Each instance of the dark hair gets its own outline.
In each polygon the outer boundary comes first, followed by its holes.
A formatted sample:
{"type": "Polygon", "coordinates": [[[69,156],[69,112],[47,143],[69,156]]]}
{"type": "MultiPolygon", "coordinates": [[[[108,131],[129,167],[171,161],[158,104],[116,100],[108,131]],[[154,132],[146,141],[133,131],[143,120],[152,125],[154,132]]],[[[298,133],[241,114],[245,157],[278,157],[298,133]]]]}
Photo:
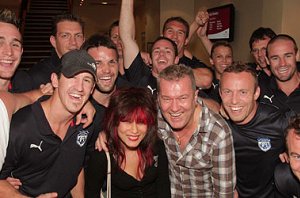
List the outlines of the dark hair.
{"type": "Polygon", "coordinates": [[[259,28],[254,31],[251,36],[249,41],[249,45],[251,52],[252,50],[252,45],[255,41],[260,40],[266,40],[264,39],[269,38],[271,39],[276,36],[276,33],[270,28],[259,27],[259,28]]]}
{"type": "Polygon", "coordinates": [[[174,49],[174,52],[175,56],[178,56],[178,51],[176,43],[170,39],[166,37],[161,36],[157,38],[156,38],[153,43],[151,51],[152,54],[153,48],[155,44],[156,43],[161,40],[165,40],[171,43],[174,49]]]}
{"type": "Polygon", "coordinates": [[[288,150],[287,139],[288,135],[291,131],[293,128],[295,133],[297,136],[300,136],[300,114],[297,114],[297,115],[290,117],[288,126],[287,127],[285,130],[284,134],[285,138],[286,148],[288,152],[288,150]]]}
{"type": "Polygon", "coordinates": [[[266,56],[268,57],[269,46],[274,43],[278,40],[292,41],[291,42],[293,43],[294,47],[295,53],[297,53],[298,49],[296,42],[292,37],[286,34],[278,34],[278,35],[272,38],[268,43],[267,47],[266,56]]]}
{"type": "Polygon", "coordinates": [[[221,46],[229,48],[231,52],[232,55],[233,53],[232,46],[226,41],[217,41],[213,43],[211,50],[210,57],[212,57],[214,52],[217,47],[221,46]]]}
{"type": "Polygon", "coordinates": [[[164,69],[160,72],[158,77],[157,80],[157,90],[159,93],[160,89],[160,82],[159,84],[160,79],[163,79],[169,81],[178,81],[178,80],[183,78],[186,76],[188,76],[190,78],[192,86],[192,89],[195,90],[197,89],[196,86],[195,78],[193,72],[193,70],[189,67],[186,66],[182,64],[176,65],[178,64],[174,64],[174,65],[169,66],[164,69]]]}
{"type": "Polygon", "coordinates": [[[179,22],[180,23],[184,25],[186,30],[185,34],[187,39],[189,35],[189,25],[187,21],[181,17],[179,16],[175,16],[177,17],[171,17],[166,20],[163,26],[163,31],[164,33],[167,27],[167,24],[173,21],[179,22]]]}
{"type": "Polygon", "coordinates": [[[121,122],[133,122],[142,123],[147,125],[147,132],[144,138],[140,143],[137,149],[138,154],[139,158],[139,163],[137,173],[144,172],[145,168],[151,166],[153,162],[153,148],[155,143],[157,139],[157,107],[152,95],[148,89],[144,88],[123,88],[117,90],[112,94],[108,108],[107,108],[104,120],[104,130],[106,134],[108,142],[108,146],[110,151],[114,156],[117,161],[118,166],[120,167],[124,160],[126,161],[124,149],[121,145],[121,141],[118,135],[118,127],[121,122]]]}
{"type": "Polygon", "coordinates": [[[94,48],[101,47],[99,46],[105,47],[109,49],[113,49],[116,52],[117,56],[117,60],[118,58],[118,53],[117,48],[116,46],[108,36],[104,36],[99,34],[94,34],[91,36],[82,44],[81,49],[88,51],[90,48],[94,48]]]}
{"type": "Polygon", "coordinates": [[[17,28],[19,28],[20,24],[19,21],[16,16],[14,12],[8,9],[1,9],[0,12],[0,22],[8,23],[13,25],[17,28]]]}
{"type": "Polygon", "coordinates": [[[57,15],[53,18],[52,25],[52,33],[50,33],[54,36],[56,36],[57,32],[57,24],[60,22],[67,21],[74,22],[78,22],[80,25],[82,29],[82,33],[84,33],[84,23],[80,17],[79,19],[79,17],[72,14],[70,13],[64,12],[61,14],[57,15]]]}
{"type": "Polygon", "coordinates": [[[114,27],[118,27],[119,25],[119,20],[118,20],[116,21],[115,21],[110,25],[108,33],[109,37],[111,37],[111,32],[114,27]]]}
{"type": "MultiPolygon", "coordinates": [[[[221,79],[222,79],[222,75],[224,75],[226,73],[241,73],[243,72],[250,73],[253,78],[254,78],[255,88],[256,90],[258,86],[258,79],[255,69],[246,64],[241,63],[237,63],[227,67],[221,75],[221,79]]],[[[220,80],[220,88],[222,85],[222,80],[220,80]]]]}

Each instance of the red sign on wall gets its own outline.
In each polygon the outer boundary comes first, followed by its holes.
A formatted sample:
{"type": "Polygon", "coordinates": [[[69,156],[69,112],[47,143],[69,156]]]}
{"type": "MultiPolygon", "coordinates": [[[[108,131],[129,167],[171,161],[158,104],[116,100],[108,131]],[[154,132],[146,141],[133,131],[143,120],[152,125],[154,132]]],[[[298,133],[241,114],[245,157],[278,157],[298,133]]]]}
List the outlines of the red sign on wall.
{"type": "Polygon", "coordinates": [[[223,6],[209,9],[208,10],[209,16],[208,31],[207,29],[208,38],[214,40],[219,39],[231,41],[233,40],[234,22],[234,8],[233,4],[223,6]]]}

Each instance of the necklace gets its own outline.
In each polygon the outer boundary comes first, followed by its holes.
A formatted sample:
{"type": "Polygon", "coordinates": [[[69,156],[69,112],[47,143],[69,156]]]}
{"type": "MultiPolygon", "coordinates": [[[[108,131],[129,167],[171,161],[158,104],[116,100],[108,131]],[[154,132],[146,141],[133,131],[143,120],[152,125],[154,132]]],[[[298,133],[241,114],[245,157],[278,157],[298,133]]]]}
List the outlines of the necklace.
{"type": "Polygon", "coordinates": [[[181,136],[174,134],[176,141],[178,145],[181,145],[181,139],[187,135],[189,133],[186,133],[181,136]]]}

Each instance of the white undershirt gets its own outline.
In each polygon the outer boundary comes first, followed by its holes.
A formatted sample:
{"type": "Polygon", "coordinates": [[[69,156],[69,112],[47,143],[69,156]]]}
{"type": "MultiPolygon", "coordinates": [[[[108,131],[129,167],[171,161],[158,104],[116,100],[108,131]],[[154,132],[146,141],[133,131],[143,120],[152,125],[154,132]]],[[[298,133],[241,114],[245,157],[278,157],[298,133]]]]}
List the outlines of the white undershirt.
{"type": "Polygon", "coordinates": [[[10,124],[8,116],[7,110],[2,100],[0,98],[0,170],[2,169],[2,165],[3,165],[6,154],[6,151],[8,143],[9,135],[9,128],[10,124]]]}

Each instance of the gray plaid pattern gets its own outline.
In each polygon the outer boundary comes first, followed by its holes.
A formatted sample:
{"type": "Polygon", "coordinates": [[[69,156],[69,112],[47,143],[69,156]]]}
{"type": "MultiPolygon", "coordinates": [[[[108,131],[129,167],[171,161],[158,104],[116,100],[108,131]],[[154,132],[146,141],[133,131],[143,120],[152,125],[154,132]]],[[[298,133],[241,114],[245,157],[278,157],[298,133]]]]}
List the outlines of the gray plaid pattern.
{"type": "Polygon", "coordinates": [[[219,198],[228,197],[232,197],[236,182],[235,167],[235,162],[233,144],[231,130],[224,119],[218,114],[216,114],[207,108],[199,98],[198,103],[202,106],[201,118],[197,128],[183,152],[181,152],[170,127],[164,120],[160,112],[159,113],[159,136],[164,141],[169,162],[169,173],[171,185],[171,193],[173,198],[192,197],[215,197],[219,198]]]}

